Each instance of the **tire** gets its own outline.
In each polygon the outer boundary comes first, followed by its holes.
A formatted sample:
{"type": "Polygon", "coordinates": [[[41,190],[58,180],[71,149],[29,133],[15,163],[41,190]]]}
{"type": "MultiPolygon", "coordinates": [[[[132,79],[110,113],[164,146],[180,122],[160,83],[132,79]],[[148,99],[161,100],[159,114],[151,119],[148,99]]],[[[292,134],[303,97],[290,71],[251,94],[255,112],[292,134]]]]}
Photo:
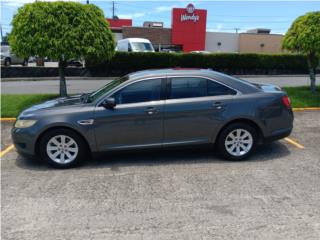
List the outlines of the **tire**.
{"type": "Polygon", "coordinates": [[[81,136],[72,130],[66,129],[60,128],[62,129],[54,129],[47,132],[42,136],[40,140],[39,151],[41,159],[47,162],[51,166],[58,168],[68,168],[73,167],[77,165],[84,160],[88,152],[88,148],[85,142],[81,136]]]}
{"type": "Polygon", "coordinates": [[[224,128],[220,134],[218,138],[218,143],[217,141],[218,147],[220,152],[223,157],[229,160],[243,160],[249,157],[255,149],[258,141],[258,134],[255,128],[247,124],[243,123],[233,123],[224,128]]]}
{"type": "Polygon", "coordinates": [[[6,58],[4,64],[6,66],[10,66],[11,65],[11,61],[10,58],[6,58]]]}

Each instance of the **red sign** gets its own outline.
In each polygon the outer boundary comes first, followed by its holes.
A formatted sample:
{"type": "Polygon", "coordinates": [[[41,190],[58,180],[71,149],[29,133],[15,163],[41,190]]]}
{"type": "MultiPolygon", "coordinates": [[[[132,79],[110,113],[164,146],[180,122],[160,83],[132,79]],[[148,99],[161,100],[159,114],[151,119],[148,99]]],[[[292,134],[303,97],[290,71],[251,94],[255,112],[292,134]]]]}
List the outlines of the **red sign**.
{"type": "Polygon", "coordinates": [[[125,26],[132,26],[132,19],[117,19],[107,18],[109,19],[105,19],[109,22],[109,25],[110,29],[120,29],[125,26]]]}
{"type": "Polygon", "coordinates": [[[172,8],[172,44],[181,45],[183,46],[183,52],[197,51],[205,50],[206,23],[207,11],[202,9],[196,9],[193,4],[188,4],[186,8],[172,8]]]}

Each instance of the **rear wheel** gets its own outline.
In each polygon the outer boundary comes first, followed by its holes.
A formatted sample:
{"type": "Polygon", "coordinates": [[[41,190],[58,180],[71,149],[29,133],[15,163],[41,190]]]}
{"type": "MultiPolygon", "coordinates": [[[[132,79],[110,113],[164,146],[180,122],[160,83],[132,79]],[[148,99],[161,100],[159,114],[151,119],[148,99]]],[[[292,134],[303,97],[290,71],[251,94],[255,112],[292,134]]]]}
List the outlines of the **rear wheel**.
{"type": "Polygon", "coordinates": [[[82,138],[82,137],[73,131],[68,129],[55,129],[48,132],[41,138],[40,143],[40,157],[44,160],[49,164],[54,167],[61,168],[67,168],[72,167],[83,161],[87,154],[87,148],[86,144],[82,138]]]}
{"type": "Polygon", "coordinates": [[[226,158],[232,160],[241,160],[249,157],[254,150],[256,146],[258,139],[258,135],[255,129],[249,125],[244,123],[235,123],[230,125],[223,129],[218,139],[218,146],[221,154],[226,158]]]}

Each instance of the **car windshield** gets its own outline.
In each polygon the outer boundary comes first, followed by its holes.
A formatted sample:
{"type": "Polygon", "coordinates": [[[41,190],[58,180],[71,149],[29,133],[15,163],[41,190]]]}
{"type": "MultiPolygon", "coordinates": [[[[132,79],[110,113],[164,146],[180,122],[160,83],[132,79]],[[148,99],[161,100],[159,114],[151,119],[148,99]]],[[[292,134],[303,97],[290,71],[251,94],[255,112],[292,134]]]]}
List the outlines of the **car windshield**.
{"type": "Polygon", "coordinates": [[[96,100],[103,95],[129,79],[129,76],[127,75],[125,76],[112,81],[104,86],[102,87],[90,94],[89,99],[88,97],[88,102],[92,102],[96,100]]]}
{"type": "Polygon", "coordinates": [[[131,42],[132,48],[135,51],[153,51],[153,49],[150,43],[138,42],[131,42]]]}

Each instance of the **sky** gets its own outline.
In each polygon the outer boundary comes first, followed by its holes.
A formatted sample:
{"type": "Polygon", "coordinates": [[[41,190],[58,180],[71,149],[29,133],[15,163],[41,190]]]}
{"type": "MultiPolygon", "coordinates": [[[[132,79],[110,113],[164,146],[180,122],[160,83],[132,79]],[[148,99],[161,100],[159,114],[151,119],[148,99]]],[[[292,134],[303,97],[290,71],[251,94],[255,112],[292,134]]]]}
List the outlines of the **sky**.
{"type": "MultiPolygon", "coordinates": [[[[159,21],[164,22],[164,27],[171,27],[171,9],[175,7],[185,8],[188,3],[193,3],[196,9],[207,9],[207,31],[228,32],[235,32],[237,27],[238,32],[244,32],[250,29],[259,28],[267,28],[271,29],[271,33],[277,33],[284,34],[290,26],[293,20],[299,16],[311,11],[320,11],[320,1],[198,1],[142,1],[125,1],[115,1],[115,14],[120,18],[132,18],[134,26],[142,26],[144,21],[159,21]]],[[[36,0],[1,0],[1,24],[4,35],[11,30],[11,21],[18,8],[27,2],[33,2],[36,0]]],[[[112,1],[108,0],[88,0],[92,3],[100,7],[104,12],[106,17],[112,17],[112,1]]],[[[68,0],[71,1],[77,1],[85,4],[87,0],[68,0]]]]}

